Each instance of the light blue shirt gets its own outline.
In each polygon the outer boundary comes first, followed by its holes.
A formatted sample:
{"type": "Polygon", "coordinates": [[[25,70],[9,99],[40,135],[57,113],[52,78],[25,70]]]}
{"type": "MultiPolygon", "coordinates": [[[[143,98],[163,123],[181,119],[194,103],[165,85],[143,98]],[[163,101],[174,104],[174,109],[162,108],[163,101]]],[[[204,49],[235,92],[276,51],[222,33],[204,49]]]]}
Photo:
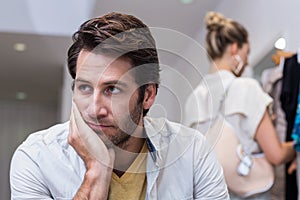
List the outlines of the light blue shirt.
{"type": "MultiPolygon", "coordinates": [[[[222,170],[211,148],[206,141],[204,136],[197,131],[186,127],[176,123],[170,122],[165,119],[153,119],[145,116],[144,124],[148,140],[147,142],[149,151],[147,158],[147,186],[146,199],[161,199],[165,200],[172,199],[191,199],[220,200],[229,199],[227,188],[223,176],[222,170]]],[[[72,199],[80,186],[83,180],[86,169],[82,160],[71,146],[67,143],[67,137],[69,133],[69,122],[57,125],[45,130],[31,134],[25,142],[18,147],[12,159],[10,176],[11,190],[11,199],[72,199]]]]}
{"type": "Polygon", "coordinates": [[[296,148],[297,152],[300,152],[300,83],[299,86],[298,98],[297,102],[298,102],[297,106],[295,119],[292,133],[291,137],[294,139],[295,143],[295,150],[296,148]]]}

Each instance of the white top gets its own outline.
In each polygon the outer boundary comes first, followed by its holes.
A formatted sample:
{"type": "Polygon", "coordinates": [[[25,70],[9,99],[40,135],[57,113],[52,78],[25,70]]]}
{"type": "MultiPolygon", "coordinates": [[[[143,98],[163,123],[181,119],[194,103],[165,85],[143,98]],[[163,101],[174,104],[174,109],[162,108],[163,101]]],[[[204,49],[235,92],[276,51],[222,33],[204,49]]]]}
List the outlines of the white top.
{"type": "Polygon", "coordinates": [[[186,103],[184,117],[184,124],[199,129],[201,133],[206,133],[213,120],[219,114],[221,104],[223,105],[226,121],[233,127],[245,149],[248,153],[259,152],[261,151],[257,143],[254,139],[255,134],[259,124],[266,110],[272,102],[272,98],[268,94],[264,92],[259,84],[255,79],[242,77],[237,78],[230,72],[226,70],[221,70],[215,73],[206,75],[199,85],[189,97],[186,103]],[[226,95],[225,103],[221,103],[225,95],[225,88],[229,88],[226,95]]]}
{"type": "MultiPolygon", "coordinates": [[[[223,200],[229,198],[221,167],[215,157],[202,134],[195,130],[176,123],[170,122],[165,119],[155,119],[144,117],[144,124],[146,132],[148,137],[147,141],[149,152],[147,158],[147,186],[146,199],[192,199],[223,200]]],[[[10,178],[11,188],[11,199],[40,199],[72,199],[80,186],[83,180],[86,169],[83,162],[71,146],[67,143],[67,137],[69,133],[69,123],[65,123],[57,125],[45,130],[31,134],[24,143],[20,145],[14,154],[11,164],[10,178]]]]}

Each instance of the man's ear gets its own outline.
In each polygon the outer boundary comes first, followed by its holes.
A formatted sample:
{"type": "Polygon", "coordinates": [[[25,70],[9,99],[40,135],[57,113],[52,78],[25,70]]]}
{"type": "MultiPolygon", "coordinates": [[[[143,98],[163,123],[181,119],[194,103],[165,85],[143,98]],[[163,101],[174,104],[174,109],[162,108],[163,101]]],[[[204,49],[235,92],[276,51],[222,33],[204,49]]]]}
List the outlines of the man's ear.
{"type": "Polygon", "coordinates": [[[150,108],[153,104],[155,100],[156,94],[156,85],[154,84],[148,84],[145,89],[143,104],[143,108],[146,109],[150,109],[150,108]]]}

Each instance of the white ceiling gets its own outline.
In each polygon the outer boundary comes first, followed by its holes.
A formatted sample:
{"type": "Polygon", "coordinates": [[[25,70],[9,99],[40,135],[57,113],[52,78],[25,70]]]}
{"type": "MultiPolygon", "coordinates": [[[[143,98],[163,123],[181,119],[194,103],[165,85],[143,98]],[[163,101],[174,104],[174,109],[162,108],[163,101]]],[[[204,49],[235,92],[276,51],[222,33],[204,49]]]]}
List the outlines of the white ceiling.
{"type": "Polygon", "coordinates": [[[99,1],[95,6],[93,12],[95,16],[104,14],[108,12],[117,11],[132,14],[143,20],[148,26],[153,27],[159,27],[172,29],[178,31],[191,37],[195,36],[202,26],[203,24],[203,19],[207,11],[214,9],[218,2],[217,0],[195,0],[190,4],[183,4],[178,0],[135,0],[125,0],[121,1],[117,0],[110,0],[109,3],[104,3],[99,1]]]}
{"type": "Polygon", "coordinates": [[[38,102],[56,104],[62,82],[62,74],[66,59],[66,51],[71,41],[69,37],[47,36],[28,34],[5,33],[1,32],[0,35],[0,58],[1,62],[0,67],[1,71],[0,76],[0,99],[5,100],[15,100],[16,92],[27,92],[28,100],[38,102]],[[18,52],[13,49],[13,45],[17,42],[24,42],[27,46],[27,50],[23,52],[18,52]]]}
{"type": "Polygon", "coordinates": [[[12,0],[6,3],[2,3],[0,10],[0,17],[8,14],[0,24],[0,58],[1,62],[0,67],[0,100],[14,100],[16,92],[21,91],[26,92],[29,100],[56,104],[59,98],[62,81],[62,72],[66,62],[66,52],[71,43],[71,35],[74,31],[74,23],[78,26],[85,20],[93,16],[103,15],[108,12],[117,11],[132,14],[143,20],[149,27],[161,27],[175,30],[194,38],[203,26],[203,18],[206,12],[215,8],[218,4],[218,0],[194,0],[194,2],[186,5],[179,2],[179,0],[125,0],[85,1],[90,5],[84,7],[84,14],[78,15],[82,7],[82,2],[68,0],[69,6],[66,2],[63,5],[59,0],[51,1],[51,5],[48,5],[50,1],[42,0],[38,2],[30,0],[20,2],[17,0],[12,0]],[[28,49],[24,52],[17,52],[13,50],[13,44],[17,42],[22,42],[27,44],[28,49]],[[64,8],[57,6],[62,4],[64,8]],[[46,6],[43,2],[47,2],[46,6]],[[49,7],[53,9],[49,11],[49,7]]]}

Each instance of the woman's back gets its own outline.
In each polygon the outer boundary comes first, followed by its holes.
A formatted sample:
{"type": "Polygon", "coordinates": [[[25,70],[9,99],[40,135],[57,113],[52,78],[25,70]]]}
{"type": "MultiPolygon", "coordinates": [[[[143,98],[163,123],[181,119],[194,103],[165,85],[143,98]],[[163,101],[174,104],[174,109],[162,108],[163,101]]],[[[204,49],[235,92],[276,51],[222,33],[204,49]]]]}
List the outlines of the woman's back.
{"type": "MultiPolygon", "coordinates": [[[[225,119],[235,132],[247,153],[260,152],[264,152],[268,161],[276,166],[292,160],[295,156],[295,151],[292,142],[281,143],[278,138],[269,114],[268,109],[272,102],[272,100],[267,94],[263,92],[258,82],[253,79],[240,77],[248,63],[248,57],[250,50],[250,45],[247,31],[241,24],[234,20],[225,17],[219,13],[209,12],[205,18],[205,22],[207,30],[206,39],[206,48],[211,64],[211,74],[206,75],[199,85],[188,99],[185,108],[184,124],[200,130],[204,134],[209,128],[217,115],[220,113],[224,114],[225,119]]],[[[260,199],[269,199],[267,194],[261,194],[260,199]]],[[[233,193],[231,198],[236,196],[233,193]]]]}
{"type": "Polygon", "coordinates": [[[258,126],[266,110],[271,105],[272,100],[267,94],[263,92],[259,84],[256,80],[249,78],[236,78],[231,72],[224,70],[219,71],[205,76],[201,84],[197,87],[192,95],[188,98],[185,111],[185,121],[186,125],[196,128],[205,134],[210,126],[212,126],[213,120],[221,110],[222,106],[226,120],[233,128],[241,142],[245,147],[248,153],[259,152],[261,151],[254,137],[258,126]],[[195,105],[198,104],[198,108],[193,107],[190,105],[195,105]]]}

